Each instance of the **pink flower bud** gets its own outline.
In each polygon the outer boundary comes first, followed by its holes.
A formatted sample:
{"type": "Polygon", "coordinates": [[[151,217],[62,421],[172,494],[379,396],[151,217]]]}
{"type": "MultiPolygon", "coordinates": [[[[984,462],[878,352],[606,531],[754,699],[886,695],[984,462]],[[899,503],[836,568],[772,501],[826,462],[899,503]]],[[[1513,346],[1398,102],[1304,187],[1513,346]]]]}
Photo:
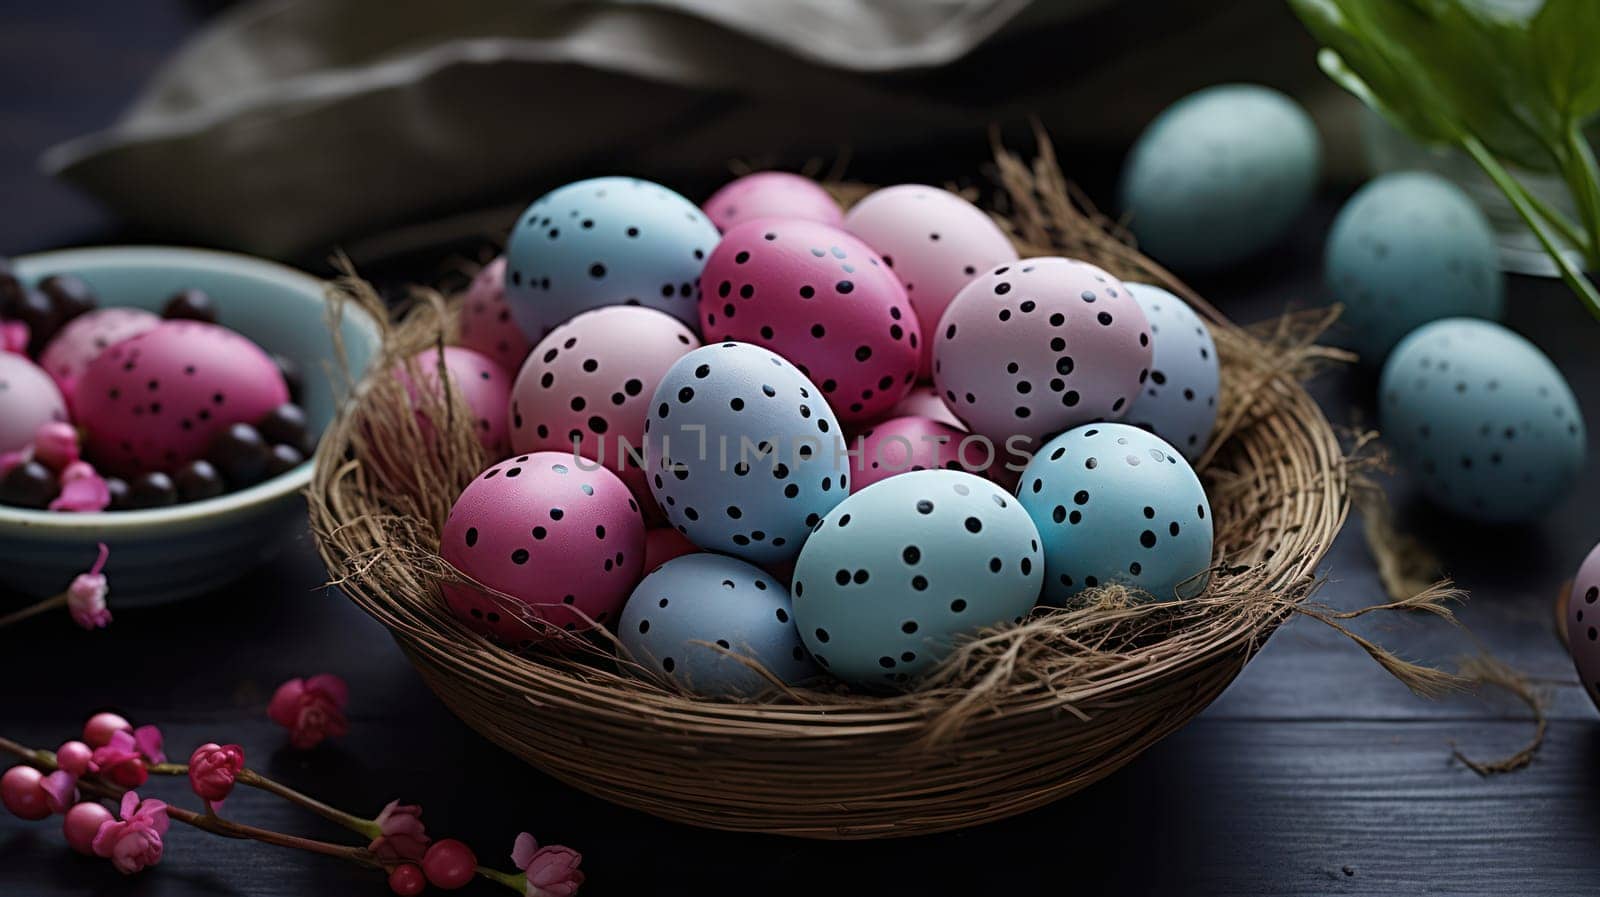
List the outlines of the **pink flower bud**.
{"type": "Polygon", "coordinates": [[[71,424],[58,421],[52,421],[41,424],[35,433],[33,445],[34,458],[57,472],[63,471],[68,465],[80,460],[80,449],[78,432],[71,424]]]}
{"type": "Polygon", "coordinates": [[[204,800],[215,803],[226,799],[233,789],[237,775],[244,768],[244,755],[241,747],[235,744],[223,745],[208,743],[197,748],[191,756],[188,766],[188,776],[194,792],[204,800]]]}
{"type": "Polygon", "coordinates": [[[165,802],[157,800],[141,800],[134,790],[123,795],[120,811],[121,819],[108,821],[101,825],[92,841],[92,848],[96,856],[110,859],[120,873],[133,874],[160,861],[163,851],[163,836],[170,825],[165,802]]]}
{"type": "Polygon", "coordinates": [[[59,767],[76,776],[82,776],[99,770],[93,762],[93,749],[83,742],[74,740],[63,743],[56,751],[56,759],[59,767]]]}
{"type": "Polygon", "coordinates": [[[526,875],[525,897],[573,897],[585,882],[585,875],[581,870],[582,854],[564,846],[556,845],[540,847],[531,834],[525,832],[517,835],[512,854],[513,864],[526,875]]]}
{"type": "Polygon", "coordinates": [[[109,506],[111,499],[110,490],[105,481],[89,463],[80,460],[67,463],[59,475],[60,493],[49,505],[51,511],[94,512],[103,510],[109,506]]]}
{"type": "Polygon", "coordinates": [[[126,729],[113,732],[109,743],[93,750],[93,762],[99,769],[102,777],[124,788],[135,788],[144,784],[148,777],[146,766],[132,732],[126,729]]]}
{"type": "Polygon", "coordinates": [[[94,749],[109,744],[115,732],[126,730],[131,732],[133,726],[123,717],[115,713],[103,712],[94,715],[85,723],[82,740],[94,749]]]}
{"type": "Polygon", "coordinates": [[[376,820],[381,836],[371,842],[369,848],[382,859],[421,861],[430,843],[430,839],[420,818],[422,810],[418,805],[404,805],[395,800],[386,805],[376,820]]]}
{"type": "Polygon", "coordinates": [[[40,784],[46,798],[46,803],[52,813],[65,813],[78,799],[77,776],[67,771],[59,769],[43,777],[40,784]]]}
{"type": "Polygon", "coordinates": [[[291,747],[303,750],[313,747],[328,737],[341,737],[348,732],[348,722],[344,712],[348,699],[348,687],[340,677],[328,673],[304,679],[289,679],[277,689],[269,705],[268,714],[273,721],[289,730],[291,747]]]}
{"type": "Polygon", "coordinates": [[[93,856],[93,841],[101,826],[113,820],[111,812],[98,802],[86,801],[75,805],[68,810],[63,825],[63,832],[69,846],[78,853],[93,856]]]}

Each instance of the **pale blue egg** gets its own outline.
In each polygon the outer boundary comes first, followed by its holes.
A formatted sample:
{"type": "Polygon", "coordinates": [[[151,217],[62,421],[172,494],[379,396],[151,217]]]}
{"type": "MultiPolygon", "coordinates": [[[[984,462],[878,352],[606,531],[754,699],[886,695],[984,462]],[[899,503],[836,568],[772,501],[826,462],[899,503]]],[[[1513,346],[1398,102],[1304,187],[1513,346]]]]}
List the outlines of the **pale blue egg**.
{"type": "Polygon", "coordinates": [[[1087,588],[1118,583],[1161,600],[1193,597],[1205,588],[1213,544],[1213,526],[1208,499],[1196,474],[1174,447],[1147,431],[1122,423],[1097,423],[1067,431],[1046,444],[1024,469],[1018,487],[1019,499],[1038,528],[1045,547],[1046,575],[1044,590],[1047,602],[1061,606],[1087,588]]]}
{"type": "Polygon", "coordinates": [[[1380,384],[1380,432],[1427,496],[1439,505],[1474,520],[1497,523],[1532,520],[1552,508],[1572,490],[1584,464],[1586,436],[1580,409],[1563,375],[1535,345],[1499,324],[1472,318],[1448,318],[1424,325],[1402,340],[1386,361],[1380,384]]]}
{"type": "Polygon", "coordinates": [[[758,662],[781,681],[793,684],[817,675],[818,670],[803,647],[793,616],[790,595],[780,580],[752,564],[718,554],[698,553],[672,559],[654,570],[637,585],[624,608],[618,626],[619,638],[631,659],[670,678],[696,694],[753,696],[774,686],[767,678],[726,651],[758,662]]]}
{"type": "Polygon", "coordinates": [[[1405,334],[1430,321],[1448,317],[1501,318],[1504,307],[1504,282],[1492,228],[1481,210],[1459,187],[1433,173],[1401,172],[1385,175],[1366,184],[1343,207],[1330,230],[1325,251],[1325,279],[1329,297],[1345,306],[1335,334],[1369,363],[1378,365],[1405,334]]]}
{"type": "Polygon", "coordinates": [[[645,305],[673,315],[695,328],[700,274],[706,259],[719,240],[719,232],[698,207],[674,191],[653,182],[627,177],[601,177],[570,183],[537,199],[523,212],[513,230],[506,251],[506,299],[520,328],[535,342],[568,318],[597,307],[619,304],[645,305]]]}
{"type": "Polygon", "coordinates": [[[1308,203],[1316,187],[1320,164],[1320,141],[1310,117],[1294,100],[1275,90],[1249,83],[1209,87],[1183,98],[1161,113],[1138,138],[1124,167],[1120,199],[1142,251],[1166,265],[1183,271],[1222,268],[1246,258],[1278,242],[1308,203]]]}
{"type": "Polygon", "coordinates": [[[788,560],[796,556],[811,526],[848,494],[847,459],[838,421],[819,389],[791,363],[765,348],[746,343],[728,342],[702,347],[683,356],[666,373],[654,393],[645,428],[649,480],[653,494],[673,525],[698,546],[764,564],[788,560]]]}
{"type": "Polygon", "coordinates": [[[1215,424],[1219,391],[1219,365],[1215,345],[1208,326],[1189,305],[1169,291],[1154,285],[1127,283],[1126,287],[1148,319],[1153,353],[1149,375],[1126,415],[1127,422],[1151,431],[1178,448],[1186,459],[1194,460],[1204,451],[1215,424]]]}
{"type": "Polygon", "coordinates": [[[802,637],[818,664],[843,680],[859,686],[881,688],[904,683],[938,663],[950,652],[957,638],[989,626],[1017,621],[1030,612],[1038,596],[1044,564],[1035,525],[1014,498],[986,479],[961,471],[911,471],[875,483],[840,503],[821,520],[801,551],[793,579],[794,611],[802,637]]]}

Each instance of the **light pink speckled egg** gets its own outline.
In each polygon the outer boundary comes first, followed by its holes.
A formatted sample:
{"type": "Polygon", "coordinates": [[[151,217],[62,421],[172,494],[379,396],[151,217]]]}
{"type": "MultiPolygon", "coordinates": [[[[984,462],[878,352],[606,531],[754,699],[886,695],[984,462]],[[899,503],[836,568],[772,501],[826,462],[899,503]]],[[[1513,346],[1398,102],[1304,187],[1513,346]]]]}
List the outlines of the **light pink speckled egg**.
{"type": "MultiPolygon", "coordinates": [[[[459,388],[476,420],[475,428],[489,457],[503,457],[509,453],[507,409],[511,384],[510,377],[503,368],[483,354],[457,346],[448,346],[443,349],[445,367],[451,382],[459,388]]],[[[427,349],[413,357],[412,361],[423,380],[432,388],[436,388],[438,363],[437,350],[427,349]]],[[[416,389],[404,365],[397,365],[392,374],[406,386],[415,403],[417,396],[416,389]]],[[[432,428],[418,411],[418,420],[427,434],[432,428]]]]}
{"type": "Polygon", "coordinates": [[[638,580],[645,560],[645,529],[638,504],[622,481],[605,469],[580,470],[565,452],[541,452],[521,455],[498,462],[468,484],[454,504],[442,531],[440,555],[461,572],[482,585],[511,597],[512,601],[465,584],[444,584],[445,601],[455,615],[476,630],[515,647],[527,644],[551,633],[536,621],[572,632],[613,621],[638,580]]]}
{"type": "Polygon", "coordinates": [[[1046,256],[1001,266],[978,277],[959,292],[941,320],[935,344],[935,381],[951,409],[973,431],[1001,444],[1015,435],[1038,441],[1088,421],[1120,418],[1148,375],[1152,357],[1148,321],[1121,281],[1096,266],[1070,259],[1046,256]]]}
{"type": "Polygon", "coordinates": [[[33,442],[37,429],[44,423],[69,420],[66,402],[56,384],[46,372],[23,355],[0,351],[0,453],[22,450],[33,442]]]}
{"type": "Polygon", "coordinates": [[[55,380],[70,405],[78,379],[82,377],[88,366],[103,350],[120,341],[155,328],[163,319],[150,312],[135,308],[114,307],[88,311],[67,323],[51,340],[40,355],[40,364],[55,380]]]}
{"type": "Polygon", "coordinates": [[[614,305],[595,309],[574,317],[547,334],[532,351],[518,375],[510,397],[511,446],[514,452],[555,451],[580,455],[621,476],[651,517],[658,510],[642,469],[634,461],[634,454],[643,452],[645,423],[654,389],[674,362],[701,344],[689,328],[671,315],[646,307],[614,305]]]}
{"type": "Polygon", "coordinates": [[[670,526],[649,528],[646,533],[644,572],[648,573],[668,561],[684,555],[695,553],[701,550],[676,529],[670,526]]]}
{"type": "Polygon", "coordinates": [[[923,326],[923,353],[918,376],[924,379],[931,377],[932,351],[937,324],[955,295],[979,273],[1018,260],[1018,254],[1010,240],[986,213],[958,195],[936,187],[906,184],[879,189],[856,203],[844,218],[844,228],[880,253],[901,280],[923,326]]]}
{"type": "Polygon", "coordinates": [[[205,454],[216,436],[234,423],[254,424],[289,399],[289,392],[280,371],[268,354],[248,339],[225,327],[191,320],[164,320],[152,329],[115,343],[90,362],[75,390],[74,406],[78,423],[85,429],[87,452],[104,471],[124,476],[154,470],[170,471],[205,454]]]}
{"type": "Polygon", "coordinates": [[[891,476],[913,470],[958,469],[982,476],[998,460],[981,437],[973,437],[965,431],[924,417],[906,416],[883,421],[864,431],[851,443],[851,449],[860,449],[860,455],[851,457],[851,484],[857,492],[891,476]]]}
{"type": "Polygon", "coordinates": [[[898,280],[873,250],[851,235],[829,225],[794,219],[763,219],[732,227],[709,257],[703,273],[699,310],[706,339],[735,340],[761,345],[782,355],[817,384],[841,421],[866,420],[878,416],[899,401],[914,383],[919,359],[920,331],[918,320],[898,280]]]}
{"type": "Polygon", "coordinates": [[[887,420],[898,417],[913,416],[925,417],[965,432],[966,428],[951,410],[936,387],[930,384],[918,384],[880,419],[887,420]]]}
{"type": "Polygon", "coordinates": [[[785,172],[763,171],[740,177],[723,186],[705,202],[703,209],[719,230],[725,231],[738,224],[764,217],[779,217],[809,220],[837,226],[843,217],[840,207],[830,194],[811,178],[785,172]]]}
{"type": "Polygon", "coordinates": [[[514,319],[505,299],[505,258],[501,255],[479,271],[465,292],[459,316],[459,344],[490,358],[507,371],[517,371],[530,351],[531,344],[514,319]]]}
{"type": "Polygon", "coordinates": [[[1600,709],[1600,545],[1596,545],[1583,562],[1575,578],[1568,601],[1567,616],[1567,629],[1569,648],[1582,685],[1596,707],[1600,709]]]}

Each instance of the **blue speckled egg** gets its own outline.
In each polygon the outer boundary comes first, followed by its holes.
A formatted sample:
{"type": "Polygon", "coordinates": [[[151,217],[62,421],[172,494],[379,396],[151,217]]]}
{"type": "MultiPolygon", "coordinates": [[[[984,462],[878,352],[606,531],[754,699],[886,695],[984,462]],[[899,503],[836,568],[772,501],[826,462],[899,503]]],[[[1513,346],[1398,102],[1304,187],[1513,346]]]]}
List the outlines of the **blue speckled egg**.
{"type": "Polygon", "coordinates": [[[1380,365],[1391,349],[1408,333],[1427,322],[1447,317],[1501,318],[1504,307],[1504,282],[1492,228],[1480,209],[1459,187],[1436,175],[1423,172],[1399,172],[1378,177],[1359,190],[1343,207],[1330,230],[1325,250],[1325,280],[1330,297],[1346,306],[1336,333],[1367,362],[1380,365]]]}
{"type": "Polygon", "coordinates": [[[1209,502],[1196,474],[1175,448],[1156,435],[1125,423],[1097,423],[1069,430],[1046,444],[1024,469],[1018,488],[1019,499],[1039,530],[1045,549],[1045,597],[1049,603],[1062,605],[1087,588],[1117,583],[1163,600],[1192,597],[1203,590],[1211,560],[1213,532],[1209,502]]]}
{"type": "Polygon", "coordinates": [[[1185,271],[1221,268],[1244,259],[1276,242],[1305,207],[1316,186],[1320,164],[1319,136],[1309,116],[1295,101],[1275,90],[1252,84],[1229,84],[1207,88],[1187,96],[1161,113],[1138,138],[1124,167],[1120,199],[1142,250],[1163,264],[1185,271]]]}
{"type": "Polygon", "coordinates": [[[1585,460],[1585,428],[1578,405],[1563,375],[1535,345],[1499,324],[1472,318],[1448,318],[1424,325],[1402,340],[1386,361],[1380,384],[1380,420],[1383,435],[1430,500],[1470,519],[1493,523],[1526,521],[1542,515],[1572,489],[1585,460]]]}
{"type": "Polygon", "coordinates": [[[988,480],[962,471],[912,471],[880,481],[843,501],[822,519],[800,553],[793,580],[794,611],[803,639],[820,666],[853,685],[878,688],[906,682],[947,656],[956,638],[986,627],[1019,620],[1031,610],[1039,593],[1044,564],[1036,527],[1013,497],[988,480]]]}
{"type": "Polygon", "coordinates": [[[564,321],[589,309],[614,304],[644,305],[664,311],[695,328],[699,277],[705,259],[720,240],[718,231],[698,207],[672,190],[649,181],[623,177],[602,177],[570,183],[539,198],[524,211],[513,230],[506,250],[506,299],[519,326],[533,342],[564,321]]]}
{"type": "Polygon", "coordinates": [[[1148,319],[1152,342],[1152,361],[1148,378],[1126,415],[1127,422],[1151,431],[1179,449],[1186,459],[1193,460],[1203,453],[1215,424],[1219,391],[1219,362],[1209,327],[1181,298],[1158,286],[1128,282],[1126,287],[1148,319]]]}
{"type": "Polygon", "coordinates": [[[757,661],[785,683],[796,683],[819,672],[802,645],[792,614],[791,598],[781,582],[759,568],[734,558],[708,553],[695,553],[671,560],[650,573],[637,585],[623,610],[618,627],[620,640],[631,658],[647,668],[664,674],[696,694],[753,696],[773,686],[769,680],[724,650],[757,661]]]}
{"type": "Polygon", "coordinates": [[[746,343],[726,342],[703,347],[683,356],[669,369],[655,391],[644,431],[652,492],[673,526],[702,548],[725,552],[762,565],[794,558],[812,525],[848,494],[847,460],[838,421],[819,389],[790,363],[767,349],[746,343]]]}

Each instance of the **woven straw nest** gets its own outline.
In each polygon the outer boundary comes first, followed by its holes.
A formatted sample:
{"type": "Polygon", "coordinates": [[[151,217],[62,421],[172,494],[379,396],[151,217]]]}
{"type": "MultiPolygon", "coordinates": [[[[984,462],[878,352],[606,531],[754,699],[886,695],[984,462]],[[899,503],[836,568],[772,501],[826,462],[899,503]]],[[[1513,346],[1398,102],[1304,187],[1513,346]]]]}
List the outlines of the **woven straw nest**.
{"type": "MultiPolygon", "coordinates": [[[[1091,261],[1126,279],[1164,284],[1192,302],[1211,323],[1223,369],[1217,436],[1198,465],[1215,517],[1214,571],[1204,595],[1182,603],[1136,604],[1114,590],[1103,590],[1084,608],[1039,612],[1022,623],[984,631],[906,694],[886,696],[851,693],[835,685],[774,689],[756,702],[691,697],[617,656],[614,639],[566,637],[566,650],[512,651],[477,636],[448,614],[437,585],[462,576],[437,557],[438,534],[456,493],[487,464],[454,393],[422,408],[437,433],[425,440],[400,388],[382,372],[398,359],[449,338],[450,304],[426,295],[388,335],[387,355],[323,439],[309,496],[313,529],[333,580],[358,605],[386,625],[434,692],[472,728],[540,769],[595,795],[672,820],[716,828],[832,839],[895,837],[960,828],[1009,816],[1058,799],[1108,775],[1198,713],[1228,685],[1279,624],[1295,613],[1307,613],[1341,629],[1340,616],[1309,602],[1319,563],[1345,520],[1358,472],[1301,380],[1338,354],[1313,345],[1326,315],[1293,316],[1250,330],[1234,325],[1127,243],[1122,232],[1073,193],[1044,142],[1032,165],[1003,150],[996,155],[1002,220],[1025,256],[1066,255],[1091,261]]],[[[1444,687],[1449,677],[1400,660],[1352,634],[1374,657],[1420,692],[1444,687]]],[[[336,291],[345,299],[377,305],[375,296],[352,276],[336,291]]],[[[1438,594],[1387,604],[1437,610],[1438,594]]],[[[861,191],[841,186],[846,203],[861,191]]]]}

